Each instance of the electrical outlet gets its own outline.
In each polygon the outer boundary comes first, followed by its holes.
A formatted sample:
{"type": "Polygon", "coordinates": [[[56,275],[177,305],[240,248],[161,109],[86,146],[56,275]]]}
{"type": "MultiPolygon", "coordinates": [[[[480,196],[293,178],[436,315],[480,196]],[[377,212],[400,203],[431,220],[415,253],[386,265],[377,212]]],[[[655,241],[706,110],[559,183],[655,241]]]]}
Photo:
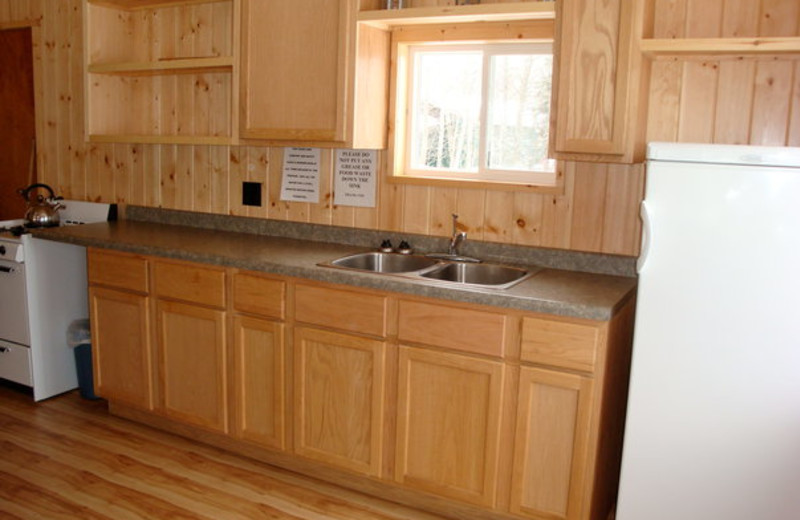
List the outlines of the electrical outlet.
{"type": "Polygon", "coordinates": [[[242,205],[249,206],[262,206],[262,183],[256,182],[242,182],[242,205]]]}

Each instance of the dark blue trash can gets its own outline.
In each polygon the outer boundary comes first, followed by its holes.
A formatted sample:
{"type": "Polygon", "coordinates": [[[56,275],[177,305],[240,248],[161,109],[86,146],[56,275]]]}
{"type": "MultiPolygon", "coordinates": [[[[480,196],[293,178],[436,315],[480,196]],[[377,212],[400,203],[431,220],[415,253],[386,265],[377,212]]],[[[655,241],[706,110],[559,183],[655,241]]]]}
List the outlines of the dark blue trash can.
{"type": "Polygon", "coordinates": [[[91,342],[89,320],[86,319],[72,321],[68,329],[68,345],[73,348],[75,360],[80,397],[93,400],[100,399],[94,392],[91,342]]]}

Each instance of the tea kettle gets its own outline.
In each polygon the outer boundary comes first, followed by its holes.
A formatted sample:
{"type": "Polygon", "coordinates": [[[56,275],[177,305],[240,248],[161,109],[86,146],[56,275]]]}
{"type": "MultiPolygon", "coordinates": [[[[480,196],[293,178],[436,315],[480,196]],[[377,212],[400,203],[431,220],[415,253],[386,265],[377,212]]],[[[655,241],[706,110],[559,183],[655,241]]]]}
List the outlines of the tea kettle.
{"type": "Polygon", "coordinates": [[[28,207],[24,217],[26,227],[53,227],[59,225],[59,217],[58,210],[65,207],[57,201],[62,197],[56,197],[51,187],[45,184],[38,183],[30,185],[26,188],[17,191],[27,201],[28,207]],[[36,195],[35,200],[31,198],[31,191],[41,188],[48,192],[49,196],[46,198],[39,194],[36,195]]]}

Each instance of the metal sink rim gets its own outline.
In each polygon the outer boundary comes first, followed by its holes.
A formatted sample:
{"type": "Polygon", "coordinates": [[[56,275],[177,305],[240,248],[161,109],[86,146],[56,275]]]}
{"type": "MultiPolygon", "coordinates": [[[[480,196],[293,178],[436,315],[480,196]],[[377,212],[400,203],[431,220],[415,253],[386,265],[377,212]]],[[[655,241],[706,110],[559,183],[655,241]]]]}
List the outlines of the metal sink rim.
{"type": "Polygon", "coordinates": [[[510,266],[492,262],[480,263],[446,262],[434,268],[419,274],[422,278],[435,281],[470,286],[485,287],[499,289],[506,289],[515,285],[530,277],[534,273],[529,269],[510,266]],[[495,282],[481,280],[483,274],[478,274],[471,282],[472,271],[485,271],[503,274],[513,272],[516,276],[509,278],[504,276],[501,281],[495,282]],[[454,272],[454,277],[439,277],[440,274],[454,272]]]}
{"type": "Polygon", "coordinates": [[[437,260],[419,255],[407,255],[396,253],[389,253],[376,251],[351,254],[340,257],[320,265],[327,267],[332,267],[360,272],[364,272],[378,274],[406,274],[422,272],[435,268],[441,263],[437,260]],[[355,265],[346,265],[349,263],[356,264],[362,259],[373,259],[375,263],[375,268],[366,266],[362,267],[355,265]],[[396,263],[410,262],[418,265],[413,265],[412,268],[397,268],[396,263]],[[392,264],[395,264],[395,268],[392,268],[392,264]]]}
{"type": "Polygon", "coordinates": [[[357,273],[364,273],[382,276],[398,277],[428,285],[496,290],[505,290],[526,280],[538,272],[540,268],[511,266],[494,262],[463,262],[419,255],[406,255],[398,253],[388,253],[377,251],[363,252],[346,255],[318,264],[319,266],[337,269],[357,273]],[[372,256],[384,258],[397,257],[424,259],[432,263],[428,266],[408,271],[379,271],[372,269],[341,265],[348,260],[355,258],[372,256]],[[466,281],[462,281],[436,277],[436,273],[441,273],[449,269],[479,270],[494,269],[506,270],[520,273],[520,277],[499,283],[481,283],[466,281]],[[482,267],[451,267],[453,266],[484,266],[482,267]]]}

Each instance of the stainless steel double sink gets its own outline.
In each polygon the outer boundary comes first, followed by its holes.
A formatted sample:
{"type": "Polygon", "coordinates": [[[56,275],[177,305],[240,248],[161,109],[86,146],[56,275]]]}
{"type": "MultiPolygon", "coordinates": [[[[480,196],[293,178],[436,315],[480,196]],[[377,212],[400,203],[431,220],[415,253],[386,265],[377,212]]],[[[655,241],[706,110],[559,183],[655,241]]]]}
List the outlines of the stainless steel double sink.
{"type": "Polygon", "coordinates": [[[318,265],[346,270],[398,276],[430,282],[497,289],[506,289],[515,285],[535,274],[534,270],[520,268],[493,263],[480,263],[443,260],[426,256],[378,252],[366,252],[346,256],[318,265]]]}

